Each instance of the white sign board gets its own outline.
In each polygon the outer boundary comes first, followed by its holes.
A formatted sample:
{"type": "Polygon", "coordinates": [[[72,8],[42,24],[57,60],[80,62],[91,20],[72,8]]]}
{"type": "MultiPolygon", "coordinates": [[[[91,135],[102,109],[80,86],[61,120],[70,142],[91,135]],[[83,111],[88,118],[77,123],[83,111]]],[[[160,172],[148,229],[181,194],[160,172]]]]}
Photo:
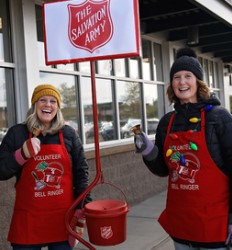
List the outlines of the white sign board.
{"type": "Polygon", "coordinates": [[[74,0],[70,1],[64,1],[45,3],[43,5],[43,16],[45,47],[45,57],[47,65],[63,63],[68,63],[91,60],[139,56],[140,50],[139,15],[138,4],[137,0],[74,0]]]}

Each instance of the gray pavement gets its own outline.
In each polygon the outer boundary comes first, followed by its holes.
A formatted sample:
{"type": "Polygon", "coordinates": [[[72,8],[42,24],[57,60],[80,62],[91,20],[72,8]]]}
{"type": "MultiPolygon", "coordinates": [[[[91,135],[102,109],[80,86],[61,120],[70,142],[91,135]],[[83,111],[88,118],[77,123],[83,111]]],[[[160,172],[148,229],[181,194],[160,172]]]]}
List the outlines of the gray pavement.
{"type": "MultiPolygon", "coordinates": [[[[96,250],[152,250],[174,250],[173,242],[162,228],[157,221],[158,217],[165,206],[166,196],[166,192],[162,192],[144,201],[137,205],[130,207],[130,210],[127,215],[127,236],[126,241],[120,244],[113,246],[97,246],[90,243],[96,250]]],[[[90,248],[85,246],[80,242],[74,250],[85,250],[90,248]]],[[[83,237],[88,242],[87,228],[83,237]]]]}

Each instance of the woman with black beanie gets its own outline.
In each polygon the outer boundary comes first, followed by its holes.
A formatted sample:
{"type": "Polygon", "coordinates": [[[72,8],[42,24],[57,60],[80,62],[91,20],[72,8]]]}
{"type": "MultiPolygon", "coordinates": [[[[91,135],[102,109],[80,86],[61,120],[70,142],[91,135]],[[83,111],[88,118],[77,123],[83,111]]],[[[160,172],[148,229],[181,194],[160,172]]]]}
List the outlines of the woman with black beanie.
{"type": "Polygon", "coordinates": [[[163,177],[168,176],[168,189],[166,207],[160,216],[158,220],[161,225],[172,238],[176,250],[199,250],[208,249],[226,250],[231,243],[232,223],[231,177],[232,173],[232,116],[224,107],[220,106],[220,101],[210,90],[207,83],[203,81],[203,69],[194,51],[188,48],[179,50],[170,71],[170,83],[167,90],[167,95],[171,104],[174,104],[174,111],[165,114],[160,121],[156,132],[155,145],[143,131],[135,131],[135,141],[136,151],[142,154],[144,163],[153,174],[163,177]]]}

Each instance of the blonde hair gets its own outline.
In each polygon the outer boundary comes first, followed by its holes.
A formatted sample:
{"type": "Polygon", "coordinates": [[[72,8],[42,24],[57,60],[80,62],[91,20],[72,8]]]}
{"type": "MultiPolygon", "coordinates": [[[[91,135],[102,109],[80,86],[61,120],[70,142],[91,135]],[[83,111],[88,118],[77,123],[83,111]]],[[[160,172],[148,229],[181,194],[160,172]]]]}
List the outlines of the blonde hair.
{"type": "MultiPolygon", "coordinates": [[[[44,126],[39,119],[36,112],[36,107],[37,103],[35,103],[35,104],[31,106],[27,113],[25,122],[29,131],[33,133],[33,130],[36,128],[40,129],[42,131],[44,130],[44,126]]],[[[60,129],[62,129],[65,123],[62,113],[59,107],[58,106],[56,116],[54,117],[51,123],[51,127],[47,130],[46,129],[46,133],[53,134],[57,133],[60,129]]]]}
{"type": "MultiPolygon", "coordinates": [[[[205,101],[209,99],[210,97],[210,90],[208,86],[204,81],[197,79],[197,100],[200,101],[205,101]]],[[[170,104],[175,103],[179,103],[179,99],[175,94],[172,87],[172,84],[170,83],[167,89],[167,91],[166,93],[168,97],[170,104]]]]}

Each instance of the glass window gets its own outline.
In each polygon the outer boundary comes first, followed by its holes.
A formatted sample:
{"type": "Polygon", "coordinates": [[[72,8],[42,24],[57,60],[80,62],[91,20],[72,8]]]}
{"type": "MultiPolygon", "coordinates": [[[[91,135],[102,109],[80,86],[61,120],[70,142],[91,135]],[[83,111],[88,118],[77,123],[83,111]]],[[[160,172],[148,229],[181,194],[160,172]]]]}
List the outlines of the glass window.
{"type": "Polygon", "coordinates": [[[213,62],[211,61],[209,61],[209,84],[210,88],[213,88],[215,86],[214,81],[214,75],[213,66],[213,62]]]}
{"type": "Polygon", "coordinates": [[[80,89],[82,104],[83,121],[84,131],[84,140],[83,140],[85,144],[94,142],[94,136],[93,117],[92,99],[92,95],[91,78],[89,77],[81,77],[80,80],[80,89]]]}
{"type": "MultiPolygon", "coordinates": [[[[4,61],[4,57],[3,42],[3,34],[0,32],[0,61],[4,61]]],[[[0,16],[0,31],[1,31],[2,31],[2,19],[0,16]]]]}
{"type": "Polygon", "coordinates": [[[129,74],[131,78],[136,78],[137,80],[140,76],[139,65],[139,59],[137,58],[130,58],[129,61],[129,74]]]}
{"type": "MultiPolygon", "coordinates": [[[[116,129],[117,127],[115,123],[115,115],[113,103],[112,91],[112,87],[111,80],[96,78],[96,86],[97,108],[98,123],[99,137],[99,141],[107,141],[116,139],[116,129]]],[[[94,141],[94,131],[93,112],[92,97],[92,93],[91,78],[83,77],[81,80],[81,96],[82,102],[83,108],[82,106],[82,111],[84,115],[84,126],[85,140],[86,144],[93,143],[94,141]]]]}
{"type": "Polygon", "coordinates": [[[0,42],[0,62],[3,61],[12,62],[12,56],[10,34],[10,27],[9,6],[9,1],[5,0],[0,0],[0,42]]]}
{"type": "Polygon", "coordinates": [[[115,75],[118,77],[126,77],[126,66],[125,59],[115,59],[114,62],[115,75]]]}
{"type": "Polygon", "coordinates": [[[90,66],[90,62],[88,61],[86,62],[82,62],[78,63],[79,71],[83,73],[87,73],[90,74],[91,70],[90,66]]]}
{"type": "Polygon", "coordinates": [[[7,105],[6,96],[6,81],[5,70],[2,68],[0,68],[0,90],[1,88],[0,95],[0,108],[1,112],[0,119],[0,127],[7,127],[6,116],[6,109],[7,105]]]}
{"type": "Polygon", "coordinates": [[[141,124],[141,116],[142,118],[141,111],[141,95],[140,86],[138,82],[134,82],[118,81],[116,85],[117,92],[117,98],[119,110],[120,127],[121,138],[127,138],[132,136],[133,135],[131,132],[131,127],[137,124],[141,124]]]}
{"type": "Polygon", "coordinates": [[[0,144],[2,140],[6,133],[8,128],[7,115],[7,110],[6,93],[6,84],[5,73],[4,69],[1,69],[0,67],[0,86],[1,90],[0,95],[0,144]]]}
{"type": "Polygon", "coordinates": [[[67,64],[57,64],[56,67],[58,69],[72,71],[74,71],[74,64],[69,63],[67,64]]]}
{"type": "MultiPolygon", "coordinates": [[[[42,6],[37,5],[35,6],[36,12],[36,19],[37,37],[37,45],[39,61],[39,66],[43,66],[42,67],[46,66],[45,60],[45,56],[44,39],[43,32],[42,15],[42,6]]],[[[46,67],[53,67],[50,65],[46,67]]]]}
{"type": "Polygon", "coordinates": [[[214,65],[214,77],[215,75],[214,86],[215,88],[219,88],[220,87],[219,84],[219,67],[217,62],[215,62],[214,65]]]}
{"type": "Polygon", "coordinates": [[[98,74],[107,75],[112,75],[112,60],[100,60],[98,61],[97,62],[97,72],[98,74]]]}
{"type": "Polygon", "coordinates": [[[230,113],[232,113],[232,96],[230,94],[229,98],[230,108],[230,113]]]}
{"type": "Polygon", "coordinates": [[[207,59],[203,59],[202,61],[202,65],[204,74],[204,81],[208,83],[209,85],[210,80],[209,79],[209,75],[208,60],[207,59]]]}
{"type": "MultiPolygon", "coordinates": [[[[38,55],[39,61],[39,66],[46,66],[45,61],[45,56],[44,52],[45,54],[44,47],[44,42],[38,41],[37,42],[38,55]]],[[[50,65],[49,67],[51,67],[50,65]]]]}
{"type": "Polygon", "coordinates": [[[100,141],[107,141],[116,139],[116,128],[117,128],[115,120],[115,109],[113,103],[112,89],[112,85],[111,80],[101,79],[97,79],[96,83],[97,99],[98,112],[99,130],[100,141]]]}
{"type": "Polygon", "coordinates": [[[0,95],[0,144],[7,131],[9,126],[11,126],[9,120],[12,124],[15,123],[15,112],[8,112],[11,110],[15,110],[14,103],[14,92],[11,88],[13,84],[5,84],[8,83],[12,83],[13,79],[12,70],[8,69],[0,68],[0,90],[1,88],[0,95]]]}
{"type": "Polygon", "coordinates": [[[157,81],[162,81],[164,80],[163,73],[163,67],[162,52],[161,45],[159,44],[154,43],[153,47],[154,49],[154,80],[157,81]]]}
{"type": "Polygon", "coordinates": [[[143,79],[146,80],[151,80],[151,45],[150,41],[146,40],[143,40],[142,43],[142,63],[143,75],[143,79]]]}
{"type": "Polygon", "coordinates": [[[147,126],[147,133],[150,134],[154,134],[156,131],[157,126],[159,121],[158,116],[158,96],[157,85],[149,84],[144,84],[144,98],[146,110],[147,126]]]}
{"type": "Polygon", "coordinates": [[[13,125],[16,121],[15,106],[14,90],[13,85],[14,84],[13,77],[13,70],[8,68],[1,67],[1,62],[12,62],[11,34],[9,5],[9,1],[5,0],[0,0],[0,144],[8,129],[8,127],[13,125]]]}
{"type": "Polygon", "coordinates": [[[52,84],[58,88],[61,94],[62,98],[62,102],[61,109],[65,120],[67,124],[68,124],[77,130],[78,130],[78,126],[79,120],[77,107],[76,94],[75,82],[75,78],[74,76],[59,74],[43,73],[42,71],[40,74],[40,82],[43,83],[48,83],[48,82],[52,84]]]}

